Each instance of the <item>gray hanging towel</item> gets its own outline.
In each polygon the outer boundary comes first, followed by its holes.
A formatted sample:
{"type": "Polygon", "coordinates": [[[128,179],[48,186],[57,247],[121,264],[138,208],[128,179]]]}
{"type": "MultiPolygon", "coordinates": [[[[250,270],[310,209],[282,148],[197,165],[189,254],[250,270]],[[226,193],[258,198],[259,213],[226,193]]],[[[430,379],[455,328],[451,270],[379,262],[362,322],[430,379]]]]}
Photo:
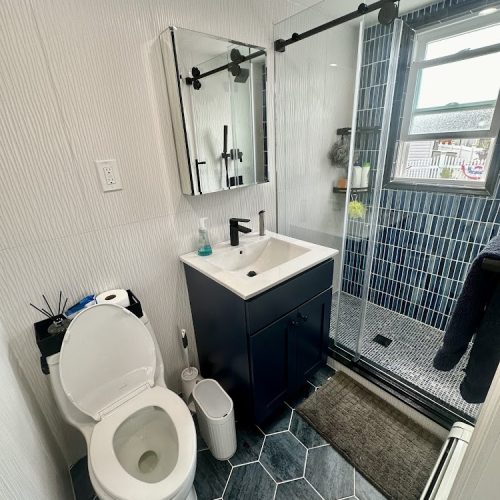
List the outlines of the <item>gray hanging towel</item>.
{"type": "Polygon", "coordinates": [[[447,326],[443,341],[443,345],[434,358],[433,365],[437,370],[448,371],[454,368],[466,351],[473,336],[478,330],[485,313],[485,309],[493,294],[497,280],[496,274],[482,269],[483,258],[500,259],[500,235],[497,235],[486,245],[473,262],[466,279],[452,316],[447,326]]]}

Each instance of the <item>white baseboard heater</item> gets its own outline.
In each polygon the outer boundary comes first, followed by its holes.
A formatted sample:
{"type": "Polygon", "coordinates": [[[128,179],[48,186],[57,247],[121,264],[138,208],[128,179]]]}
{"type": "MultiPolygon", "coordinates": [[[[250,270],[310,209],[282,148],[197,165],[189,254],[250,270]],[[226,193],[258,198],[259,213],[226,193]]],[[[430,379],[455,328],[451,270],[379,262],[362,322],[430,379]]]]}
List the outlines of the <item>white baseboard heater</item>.
{"type": "Polygon", "coordinates": [[[469,443],[474,427],[461,422],[458,422],[453,425],[447,438],[441,450],[439,457],[423,492],[419,500],[447,500],[469,443]]]}

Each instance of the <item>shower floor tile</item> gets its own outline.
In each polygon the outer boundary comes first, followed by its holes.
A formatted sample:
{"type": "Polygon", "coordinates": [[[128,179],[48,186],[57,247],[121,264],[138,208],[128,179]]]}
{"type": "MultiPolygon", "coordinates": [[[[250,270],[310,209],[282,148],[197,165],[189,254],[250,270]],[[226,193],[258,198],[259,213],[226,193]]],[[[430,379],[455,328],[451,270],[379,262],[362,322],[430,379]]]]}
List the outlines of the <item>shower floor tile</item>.
{"type": "MultiPolygon", "coordinates": [[[[442,331],[408,317],[369,302],[367,307],[365,328],[363,334],[361,346],[361,355],[366,359],[384,368],[386,372],[397,376],[413,384],[432,396],[473,418],[477,418],[481,405],[470,404],[463,400],[458,390],[464,375],[463,371],[467,363],[468,351],[455,369],[449,372],[439,371],[433,368],[432,363],[434,356],[441,345],[443,336],[442,331]],[[386,348],[373,340],[379,334],[393,340],[386,348]]],[[[355,350],[359,323],[355,318],[361,318],[361,299],[342,292],[340,302],[337,337],[335,338],[335,314],[338,304],[338,293],[334,294],[332,305],[332,323],[329,337],[334,338],[338,344],[351,350],[355,350]]]]}

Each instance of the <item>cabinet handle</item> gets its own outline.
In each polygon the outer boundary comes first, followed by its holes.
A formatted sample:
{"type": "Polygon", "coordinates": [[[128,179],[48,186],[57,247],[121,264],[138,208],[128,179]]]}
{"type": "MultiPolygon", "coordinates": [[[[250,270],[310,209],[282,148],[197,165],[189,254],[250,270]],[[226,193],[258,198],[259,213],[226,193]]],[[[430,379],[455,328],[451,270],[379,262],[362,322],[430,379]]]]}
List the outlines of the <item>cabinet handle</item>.
{"type": "Polygon", "coordinates": [[[290,326],[300,326],[305,323],[308,319],[308,317],[307,315],[303,315],[299,312],[297,315],[298,320],[291,320],[290,324],[292,325],[290,326]]]}

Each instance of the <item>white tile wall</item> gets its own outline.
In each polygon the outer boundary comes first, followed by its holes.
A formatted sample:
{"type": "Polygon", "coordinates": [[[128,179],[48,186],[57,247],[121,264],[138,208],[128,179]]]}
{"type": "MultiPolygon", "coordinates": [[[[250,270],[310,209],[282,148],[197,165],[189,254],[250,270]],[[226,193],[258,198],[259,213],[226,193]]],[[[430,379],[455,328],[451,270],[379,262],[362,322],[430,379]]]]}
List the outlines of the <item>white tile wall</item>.
{"type": "MultiPolygon", "coordinates": [[[[257,211],[266,208],[268,227],[275,227],[275,183],[192,199],[181,196],[158,35],[171,24],[269,47],[272,43],[272,22],[287,16],[295,6],[284,0],[278,2],[234,0],[193,1],[171,0],[5,0],[0,3],[0,212],[0,313],[9,336],[12,351],[21,364],[39,404],[68,459],[71,455],[59,430],[61,422],[49,390],[48,380],[40,371],[32,324],[42,318],[28,306],[29,301],[40,302],[42,292],[54,302],[61,288],[73,302],[88,292],[118,287],[131,287],[141,300],[154,326],[165,361],[167,384],[177,390],[181,363],[177,327],[187,327],[194,355],[194,339],[184,275],[177,256],[195,247],[198,217],[208,216],[213,241],[227,238],[227,219],[231,216],[249,216],[257,228],[257,211]],[[123,192],[101,193],[93,161],[116,158],[121,172],[123,192]]],[[[268,143],[274,144],[272,126],[268,143]]],[[[273,82],[271,56],[269,82],[273,82]]]]}

